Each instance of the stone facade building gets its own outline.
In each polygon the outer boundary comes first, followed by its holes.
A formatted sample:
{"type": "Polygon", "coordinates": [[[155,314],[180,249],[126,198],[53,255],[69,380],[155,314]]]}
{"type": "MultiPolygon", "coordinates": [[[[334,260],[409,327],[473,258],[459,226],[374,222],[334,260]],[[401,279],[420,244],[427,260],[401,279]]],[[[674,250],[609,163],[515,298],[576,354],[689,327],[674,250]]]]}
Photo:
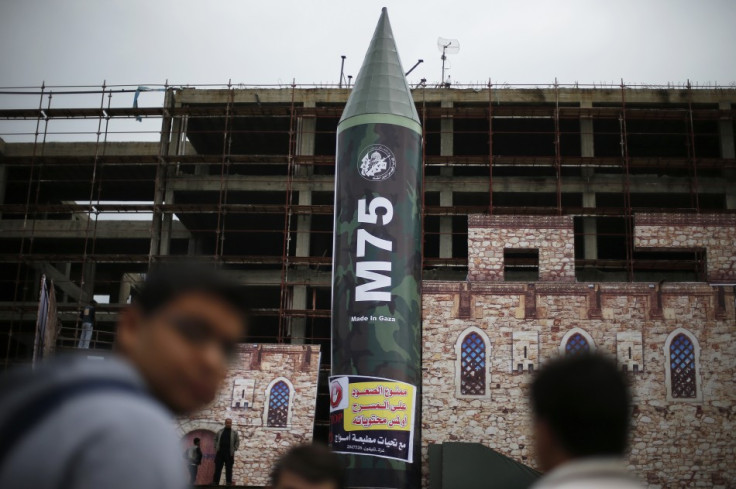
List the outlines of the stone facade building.
{"type": "MultiPolygon", "coordinates": [[[[179,429],[184,439],[184,445],[191,445],[193,437],[199,437],[203,454],[203,462],[197,478],[198,483],[207,484],[212,481],[215,449],[213,440],[216,432],[223,427],[226,418],[233,419],[233,427],[240,435],[240,448],[236,451],[233,469],[233,480],[236,485],[263,486],[268,485],[268,475],[275,460],[290,446],[312,442],[320,358],[319,346],[313,345],[270,345],[242,344],[224,383],[224,387],[213,403],[197,413],[179,420],[179,429]]],[[[225,481],[224,469],[221,482],[225,481]]]]}
{"type": "MultiPolygon", "coordinates": [[[[553,357],[594,350],[614,358],[629,377],[634,396],[633,425],[628,466],[652,487],[732,487],[736,480],[734,433],[735,429],[736,391],[733,387],[736,362],[736,328],[733,287],[715,283],[680,282],[638,283],[574,283],[571,220],[565,217],[469,217],[469,272],[467,282],[424,281],[423,291],[423,456],[429,444],[447,441],[479,442],[522,462],[535,466],[527,392],[535,370],[553,357]],[[538,250],[539,280],[530,283],[503,281],[504,251],[515,249],[538,250]]],[[[708,276],[713,280],[731,279],[736,251],[736,218],[678,215],[636,215],[636,246],[642,248],[704,248],[708,257],[708,276]]]]}

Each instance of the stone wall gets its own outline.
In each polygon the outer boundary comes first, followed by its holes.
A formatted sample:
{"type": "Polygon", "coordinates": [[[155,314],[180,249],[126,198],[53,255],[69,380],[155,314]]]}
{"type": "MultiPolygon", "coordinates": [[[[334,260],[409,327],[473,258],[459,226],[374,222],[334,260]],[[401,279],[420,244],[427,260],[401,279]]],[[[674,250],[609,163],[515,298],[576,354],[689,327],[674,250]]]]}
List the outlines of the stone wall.
{"type": "Polygon", "coordinates": [[[647,214],[636,214],[635,219],[635,227],[634,246],[638,249],[706,249],[707,275],[709,281],[728,281],[732,282],[736,280],[736,215],[647,214]]]}
{"type": "Polygon", "coordinates": [[[684,283],[658,285],[642,283],[610,284],[543,284],[423,282],[423,471],[427,474],[427,445],[455,440],[481,443],[531,466],[535,466],[527,395],[534,368],[560,354],[561,341],[572,331],[582,331],[590,340],[590,347],[618,359],[620,365],[627,366],[634,394],[634,425],[629,456],[630,468],[652,487],[733,487],[736,483],[736,388],[736,328],[733,288],[684,283]],[[669,336],[679,328],[690,332],[699,345],[699,379],[701,400],[668,400],[665,345],[669,336]],[[455,343],[470,327],[480,328],[488,337],[489,398],[460,397],[456,394],[457,370],[455,343]],[[467,301],[466,315],[457,304],[467,301]],[[524,345],[527,349],[527,358],[520,362],[524,345]]]}
{"type": "MultiPolygon", "coordinates": [[[[240,434],[240,449],[236,453],[233,471],[233,479],[236,485],[265,486],[268,482],[268,475],[274,461],[291,446],[312,441],[320,357],[320,348],[316,345],[271,345],[240,344],[237,356],[229,371],[223,387],[213,403],[197,413],[179,420],[179,428],[182,435],[201,429],[215,432],[222,427],[226,418],[233,418],[233,427],[240,434]],[[266,409],[271,386],[283,379],[289,387],[290,397],[288,421],[285,427],[268,427],[266,409]]],[[[221,482],[225,482],[224,469],[221,482]]]]}
{"type": "Polygon", "coordinates": [[[528,250],[537,249],[539,256],[539,281],[574,282],[575,278],[574,261],[574,233],[572,216],[489,216],[473,215],[468,217],[468,276],[470,281],[504,281],[504,249],[528,250]]]}

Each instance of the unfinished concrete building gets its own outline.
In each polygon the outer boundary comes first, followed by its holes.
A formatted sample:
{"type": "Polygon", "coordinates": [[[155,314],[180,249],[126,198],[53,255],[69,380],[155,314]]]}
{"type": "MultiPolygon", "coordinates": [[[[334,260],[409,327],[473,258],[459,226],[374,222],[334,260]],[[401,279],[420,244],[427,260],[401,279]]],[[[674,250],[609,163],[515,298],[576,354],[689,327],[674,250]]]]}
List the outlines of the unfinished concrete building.
{"type": "MultiPolygon", "coordinates": [[[[332,247],[335,129],[350,89],[295,86],[265,87],[155,87],[161,103],[131,107],[141,87],[4,89],[0,105],[0,347],[5,367],[31,359],[41,274],[54,281],[59,311],[58,349],[78,347],[80,308],[96,297],[98,303],[91,349],[110,349],[116,312],[128,301],[151,263],[197,256],[236,274],[247,289],[256,316],[247,341],[322,345],[322,381],[329,370],[331,251],[332,247]]],[[[522,215],[528,225],[545,216],[564,221],[572,248],[564,258],[566,269],[549,272],[545,243],[502,249],[493,271],[470,258],[471,280],[534,283],[555,280],[592,284],[597,292],[604,282],[646,282],[661,290],[663,282],[698,282],[713,289],[725,326],[724,341],[734,336],[733,273],[717,275],[706,245],[683,240],[656,247],[639,239],[637,218],[666,230],[695,215],[694,229],[705,229],[709,218],[730,229],[736,216],[735,89],[715,87],[559,86],[498,86],[490,85],[446,88],[415,87],[414,95],[424,130],[424,181],[423,280],[456,283],[459,292],[469,276],[468,215],[482,214],[508,223],[522,215]]],[[[314,436],[325,440],[327,427],[326,382],[321,382],[314,436]]],[[[716,269],[723,270],[732,249],[726,241],[716,269]]],[[[467,307],[466,319],[476,314],[460,298],[456,308],[467,307]]],[[[426,281],[427,290],[437,293],[438,287],[426,281]]],[[[485,218],[473,216],[471,229],[485,218]]],[[[723,408],[733,411],[733,398],[723,408]]]]}

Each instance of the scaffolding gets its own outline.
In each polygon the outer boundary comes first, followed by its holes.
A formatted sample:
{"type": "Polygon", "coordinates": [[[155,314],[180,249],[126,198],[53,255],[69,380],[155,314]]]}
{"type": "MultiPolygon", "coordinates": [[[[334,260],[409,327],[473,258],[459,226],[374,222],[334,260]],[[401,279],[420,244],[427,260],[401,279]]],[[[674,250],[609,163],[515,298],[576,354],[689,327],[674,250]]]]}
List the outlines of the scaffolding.
{"type": "MultiPolygon", "coordinates": [[[[41,87],[0,88],[0,330],[4,367],[31,358],[39,279],[43,273],[56,284],[61,325],[58,348],[74,348],[80,335],[79,309],[97,298],[93,348],[111,349],[115,319],[154,262],[192,259],[207,260],[236,276],[247,290],[255,318],[247,341],[321,344],[329,352],[334,170],[336,126],[350,90],[340,87],[298,85],[133,86],[41,87]]],[[[574,215],[576,271],[578,281],[704,280],[705,267],[703,251],[641,252],[633,247],[633,217],[638,212],[689,213],[736,213],[736,157],[734,153],[736,88],[679,86],[675,87],[564,85],[496,85],[489,81],[483,85],[430,88],[418,85],[413,91],[423,128],[423,279],[465,280],[467,272],[467,215],[574,215]]],[[[510,257],[508,280],[526,280],[535,258],[523,255],[510,257]]]]}

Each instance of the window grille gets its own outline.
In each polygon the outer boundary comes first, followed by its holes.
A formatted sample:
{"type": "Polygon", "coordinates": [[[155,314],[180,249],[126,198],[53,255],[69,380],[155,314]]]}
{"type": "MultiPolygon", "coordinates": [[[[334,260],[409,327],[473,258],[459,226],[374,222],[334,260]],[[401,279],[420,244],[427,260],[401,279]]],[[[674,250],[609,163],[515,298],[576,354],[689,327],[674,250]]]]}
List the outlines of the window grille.
{"type": "Polygon", "coordinates": [[[674,338],[670,344],[670,348],[671,392],[673,398],[696,398],[696,382],[695,359],[694,345],[690,338],[686,335],[681,333],[674,338]]]}
{"type": "Polygon", "coordinates": [[[283,381],[278,381],[271,389],[269,399],[267,422],[267,427],[286,427],[287,425],[288,410],[289,406],[290,390],[287,384],[283,381]]]}
{"type": "Polygon", "coordinates": [[[462,341],[461,350],[461,395],[486,395],[486,346],[484,341],[478,333],[474,332],[469,332],[462,341]]]}
{"type": "Polygon", "coordinates": [[[588,342],[583,335],[579,333],[574,333],[568,340],[565,346],[565,355],[576,355],[584,353],[589,353],[590,349],[588,342]]]}

